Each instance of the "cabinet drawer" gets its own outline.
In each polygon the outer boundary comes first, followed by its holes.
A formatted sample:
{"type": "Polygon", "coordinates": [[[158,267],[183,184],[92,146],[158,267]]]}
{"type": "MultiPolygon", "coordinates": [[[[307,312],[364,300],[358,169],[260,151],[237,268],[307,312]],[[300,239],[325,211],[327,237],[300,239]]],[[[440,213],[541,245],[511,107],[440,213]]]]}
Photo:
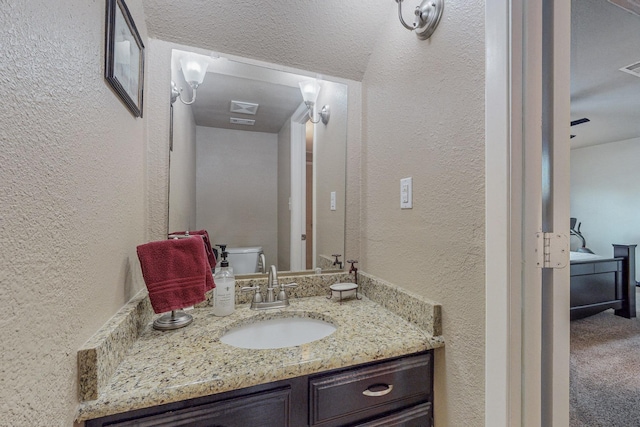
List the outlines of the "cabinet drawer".
{"type": "Polygon", "coordinates": [[[317,425],[349,415],[361,413],[362,419],[380,414],[430,399],[432,387],[432,353],[427,353],[396,360],[380,363],[336,373],[312,377],[309,381],[310,413],[310,425],[317,425]]]}
{"type": "Polygon", "coordinates": [[[433,427],[432,410],[431,403],[423,403],[390,415],[371,421],[359,424],[355,427],[433,427]]]}

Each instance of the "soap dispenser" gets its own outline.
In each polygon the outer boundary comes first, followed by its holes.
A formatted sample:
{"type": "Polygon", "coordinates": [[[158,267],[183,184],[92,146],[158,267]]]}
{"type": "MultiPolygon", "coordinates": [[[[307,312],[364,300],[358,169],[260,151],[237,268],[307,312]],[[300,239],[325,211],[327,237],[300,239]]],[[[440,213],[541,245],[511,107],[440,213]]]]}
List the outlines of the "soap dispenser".
{"type": "MultiPolygon", "coordinates": [[[[228,251],[227,253],[226,250],[227,244],[219,244],[215,246],[219,246],[221,250],[220,252],[224,258],[225,260],[228,255],[228,251]]],[[[220,270],[222,261],[220,260],[216,265],[215,269],[214,274],[218,272],[220,270]]],[[[228,268],[232,275],[234,274],[233,270],[233,266],[229,263],[228,268]]]]}
{"type": "Polygon", "coordinates": [[[217,267],[214,277],[214,279],[216,286],[213,293],[213,314],[216,316],[226,316],[232,314],[235,309],[235,278],[227,260],[227,253],[225,250],[222,254],[222,260],[219,269],[217,267]]]}

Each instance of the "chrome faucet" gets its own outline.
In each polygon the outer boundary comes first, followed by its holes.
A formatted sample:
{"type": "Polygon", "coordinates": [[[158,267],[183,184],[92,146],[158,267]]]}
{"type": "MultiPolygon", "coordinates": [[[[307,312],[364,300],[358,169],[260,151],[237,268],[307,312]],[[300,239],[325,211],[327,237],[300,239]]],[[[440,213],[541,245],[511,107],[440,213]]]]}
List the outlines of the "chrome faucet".
{"type": "Polygon", "coordinates": [[[245,292],[255,290],[250,309],[259,310],[277,308],[283,308],[289,305],[288,295],[285,288],[297,287],[297,283],[279,284],[277,273],[276,265],[271,265],[269,271],[267,284],[266,301],[264,300],[260,291],[259,286],[243,287],[241,291],[245,292]],[[280,289],[278,293],[278,288],[280,289]]]}
{"type": "Polygon", "coordinates": [[[274,302],[275,298],[274,297],[274,292],[276,292],[279,285],[278,280],[277,274],[277,270],[275,265],[271,265],[268,276],[267,287],[267,302],[274,302]]]}

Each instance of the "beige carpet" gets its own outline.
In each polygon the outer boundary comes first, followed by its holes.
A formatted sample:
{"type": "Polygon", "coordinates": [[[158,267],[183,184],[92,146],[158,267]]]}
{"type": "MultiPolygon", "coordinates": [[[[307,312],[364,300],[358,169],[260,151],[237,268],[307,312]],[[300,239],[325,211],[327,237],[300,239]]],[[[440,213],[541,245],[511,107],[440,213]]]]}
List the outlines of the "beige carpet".
{"type": "MultiPolygon", "coordinates": [[[[640,318],[628,319],[614,315],[611,309],[596,315],[571,322],[570,391],[570,427],[584,426],[595,427],[601,426],[614,427],[640,426],[640,318]]],[[[636,288],[637,301],[640,302],[640,288],[636,288]]]]}

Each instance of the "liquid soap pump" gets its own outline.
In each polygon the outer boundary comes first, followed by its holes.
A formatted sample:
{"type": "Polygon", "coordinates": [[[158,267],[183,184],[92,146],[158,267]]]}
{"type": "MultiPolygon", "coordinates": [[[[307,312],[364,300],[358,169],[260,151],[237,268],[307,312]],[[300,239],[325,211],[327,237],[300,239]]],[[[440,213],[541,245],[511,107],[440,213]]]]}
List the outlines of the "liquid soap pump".
{"type": "MultiPolygon", "coordinates": [[[[227,255],[228,257],[228,252],[226,252],[226,250],[227,244],[219,244],[215,246],[217,246],[221,249],[220,254],[221,252],[221,257],[225,259],[226,260],[227,255]]],[[[214,272],[214,274],[218,272],[219,271],[221,267],[222,261],[219,261],[216,265],[214,272]]],[[[233,266],[229,264],[228,267],[232,275],[234,274],[233,270],[233,266]]]]}
{"type": "Polygon", "coordinates": [[[216,286],[213,293],[213,314],[216,316],[226,316],[232,314],[235,309],[235,278],[227,260],[227,251],[222,251],[222,260],[220,263],[220,269],[216,268],[214,279],[216,286]]]}

